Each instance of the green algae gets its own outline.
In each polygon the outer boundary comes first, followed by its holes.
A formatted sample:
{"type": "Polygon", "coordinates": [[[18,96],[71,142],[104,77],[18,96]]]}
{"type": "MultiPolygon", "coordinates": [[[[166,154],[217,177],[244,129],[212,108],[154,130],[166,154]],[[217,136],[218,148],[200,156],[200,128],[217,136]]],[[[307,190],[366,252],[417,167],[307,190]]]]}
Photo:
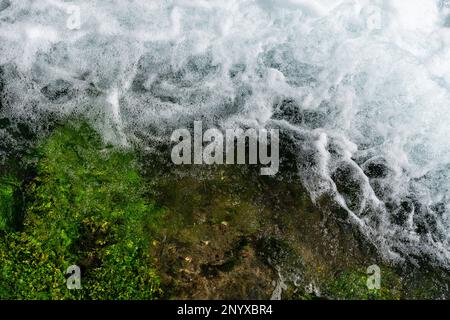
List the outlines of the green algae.
{"type": "Polygon", "coordinates": [[[0,180],[0,231],[5,231],[9,230],[13,227],[15,214],[15,193],[17,181],[12,178],[8,177],[0,180]]]}
{"type": "Polygon", "coordinates": [[[400,277],[388,269],[382,268],[380,275],[381,275],[380,288],[369,289],[367,282],[369,275],[361,270],[344,271],[337,275],[326,283],[324,287],[324,294],[330,298],[344,300],[399,300],[401,297],[401,289],[400,277]]]}
{"type": "MultiPolygon", "coordinates": [[[[146,229],[162,211],[143,197],[143,187],[133,155],[128,152],[116,150],[103,144],[98,134],[85,124],[63,126],[58,129],[38,147],[36,154],[37,159],[36,176],[25,188],[27,201],[23,223],[21,230],[2,234],[0,241],[0,297],[17,299],[154,299],[160,294],[159,279],[152,266],[152,259],[148,253],[151,240],[146,229]],[[70,265],[77,265],[82,269],[81,290],[67,290],[65,272],[70,265]]],[[[2,217],[9,214],[11,206],[11,187],[2,187],[2,217]]]]}

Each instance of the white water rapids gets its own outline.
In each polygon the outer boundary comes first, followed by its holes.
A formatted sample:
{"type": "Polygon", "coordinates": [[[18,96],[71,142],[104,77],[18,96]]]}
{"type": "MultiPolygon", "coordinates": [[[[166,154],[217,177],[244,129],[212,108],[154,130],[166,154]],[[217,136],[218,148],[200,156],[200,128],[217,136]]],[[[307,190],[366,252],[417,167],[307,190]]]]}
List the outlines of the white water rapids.
{"type": "MultiPolygon", "coordinates": [[[[120,144],[144,143],[147,138],[168,137],[173,129],[191,123],[195,119],[204,119],[222,128],[241,126],[263,127],[276,125],[293,137],[299,161],[298,172],[313,199],[330,192],[350,212],[349,219],[374,241],[386,257],[419,259],[425,256],[445,266],[450,267],[450,1],[419,0],[146,0],[63,1],[59,0],[0,0],[0,117],[13,127],[15,122],[28,123],[34,131],[44,130],[47,118],[76,114],[84,114],[107,140],[120,144]]],[[[2,142],[1,157],[8,157],[12,148],[21,144],[6,124],[0,130],[2,142]]]]}

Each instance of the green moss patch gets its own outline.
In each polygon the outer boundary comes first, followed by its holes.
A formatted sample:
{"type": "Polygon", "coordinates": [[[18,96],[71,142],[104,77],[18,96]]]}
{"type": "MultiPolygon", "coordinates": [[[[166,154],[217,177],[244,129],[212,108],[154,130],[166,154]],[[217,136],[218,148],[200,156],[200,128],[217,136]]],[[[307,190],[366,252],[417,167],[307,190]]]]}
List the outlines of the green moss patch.
{"type": "MultiPolygon", "coordinates": [[[[26,188],[27,203],[23,225],[20,232],[8,232],[0,237],[0,298],[41,299],[81,298],[86,299],[151,299],[160,295],[159,280],[154,271],[149,251],[151,241],[148,228],[163,212],[143,197],[143,185],[131,153],[118,151],[103,144],[98,134],[86,125],[69,125],[56,130],[37,150],[37,175],[26,188]],[[69,265],[79,265],[82,271],[82,290],[68,290],[66,286],[65,271],[69,265]]],[[[12,187],[2,185],[0,191],[2,214],[1,226],[7,226],[12,206],[12,187]]]]}
{"type": "Polygon", "coordinates": [[[360,270],[348,271],[343,272],[328,280],[328,283],[325,283],[324,288],[324,294],[329,297],[334,299],[349,300],[397,300],[401,298],[401,284],[399,276],[395,274],[389,269],[381,269],[380,285],[380,289],[369,289],[367,283],[369,275],[360,270]]]}
{"type": "Polygon", "coordinates": [[[10,228],[14,213],[13,214],[14,202],[14,186],[8,183],[2,182],[0,185],[0,230],[4,231],[10,228]]]}

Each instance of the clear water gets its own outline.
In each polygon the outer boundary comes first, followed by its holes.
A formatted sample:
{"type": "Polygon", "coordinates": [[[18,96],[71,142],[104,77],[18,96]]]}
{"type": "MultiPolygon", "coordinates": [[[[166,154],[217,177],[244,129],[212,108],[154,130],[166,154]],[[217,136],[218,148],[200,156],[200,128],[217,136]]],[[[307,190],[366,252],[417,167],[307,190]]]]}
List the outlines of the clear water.
{"type": "MultiPolygon", "coordinates": [[[[200,118],[219,127],[251,126],[256,127],[277,126],[292,137],[299,160],[298,172],[313,199],[330,192],[350,214],[349,218],[388,258],[397,259],[427,257],[440,264],[450,267],[450,2],[431,0],[226,0],[120,1],[0,0],[0,53],[2,102],[0,117],[27,124],[35,131],[45,130],[48,118],[77,114],[86,115],[107,140],[122,145],[141,144],[146,147],[151,139],[168,139],[172,130],[200,118]],[[69,8],[75,5],[80,9],[80,29],[68,29],[69,8]]],[[[0,125],[0,136],[7,147],[1,149],[3,159],[8,157],[12,148],[20,147],[20,139],[0,125]]]]}

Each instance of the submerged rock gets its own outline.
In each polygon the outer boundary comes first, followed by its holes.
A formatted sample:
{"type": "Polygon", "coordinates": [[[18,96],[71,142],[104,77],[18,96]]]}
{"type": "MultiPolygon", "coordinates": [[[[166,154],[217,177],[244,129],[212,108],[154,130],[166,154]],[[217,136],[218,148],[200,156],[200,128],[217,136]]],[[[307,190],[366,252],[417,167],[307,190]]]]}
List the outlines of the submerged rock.
{"type": "Polygon", "coordinates": [[[317,82],[315,76],[319,73],[320,69],[319,67],[306,63],[297,60],[289,49],[281,47],[276,49],[272,49],[264,53],[261,57],[262,64],[266,67],[275,69],[281,72],[284,76],[288,84],[294,87],[315,86],[317,82]]]}
{"type": "Polygon", "coordinates": [[[314,129],[319,128],[324,126],[327,118],[326,112],[320,109],[315,110],[311,109],[304,109],[293,99],[288,98],[281,101],[281,102],[275,105],[272,117],[273,119],[282,120],[286,120],[292,124],[310,129],[314,129]]]}
{"type": "Polygon", "coordinates": [[[336,185],[338,191],[344,198],[348,207],[354,212],[358,212],[362,209],[361,204],[364,198],[364,182],[359,171],[355,166],[348,163],[342,162],[331,176],[336,185]]]}
{"type": "Polygon", "coordinates": [[[58,79],[53,82],[49,84],[41,89],[41,93],[48,99],[53,102],[61,103],[67,101],[72,98],[74,93],[73,86],[70,82],[62,79],[58,79]]]}
{"type": "Polygon", "coordinates": [[[364,172],[366,176],[373,179],[378,178],[385,178],[393,171],[389,167],[386,160],[380,157],[376,157],[378,158],[371,159],[365,162],[362,167],[364,172]]]}
{"type": "Polygon", "coordinates": [[[303,117],[302,112],[300,107],[296,101],[292,99],[284,99],[278,104],[274,107],[273,119],[285,120],[293,124],[301,125],[303,121],[303,117]]]}

